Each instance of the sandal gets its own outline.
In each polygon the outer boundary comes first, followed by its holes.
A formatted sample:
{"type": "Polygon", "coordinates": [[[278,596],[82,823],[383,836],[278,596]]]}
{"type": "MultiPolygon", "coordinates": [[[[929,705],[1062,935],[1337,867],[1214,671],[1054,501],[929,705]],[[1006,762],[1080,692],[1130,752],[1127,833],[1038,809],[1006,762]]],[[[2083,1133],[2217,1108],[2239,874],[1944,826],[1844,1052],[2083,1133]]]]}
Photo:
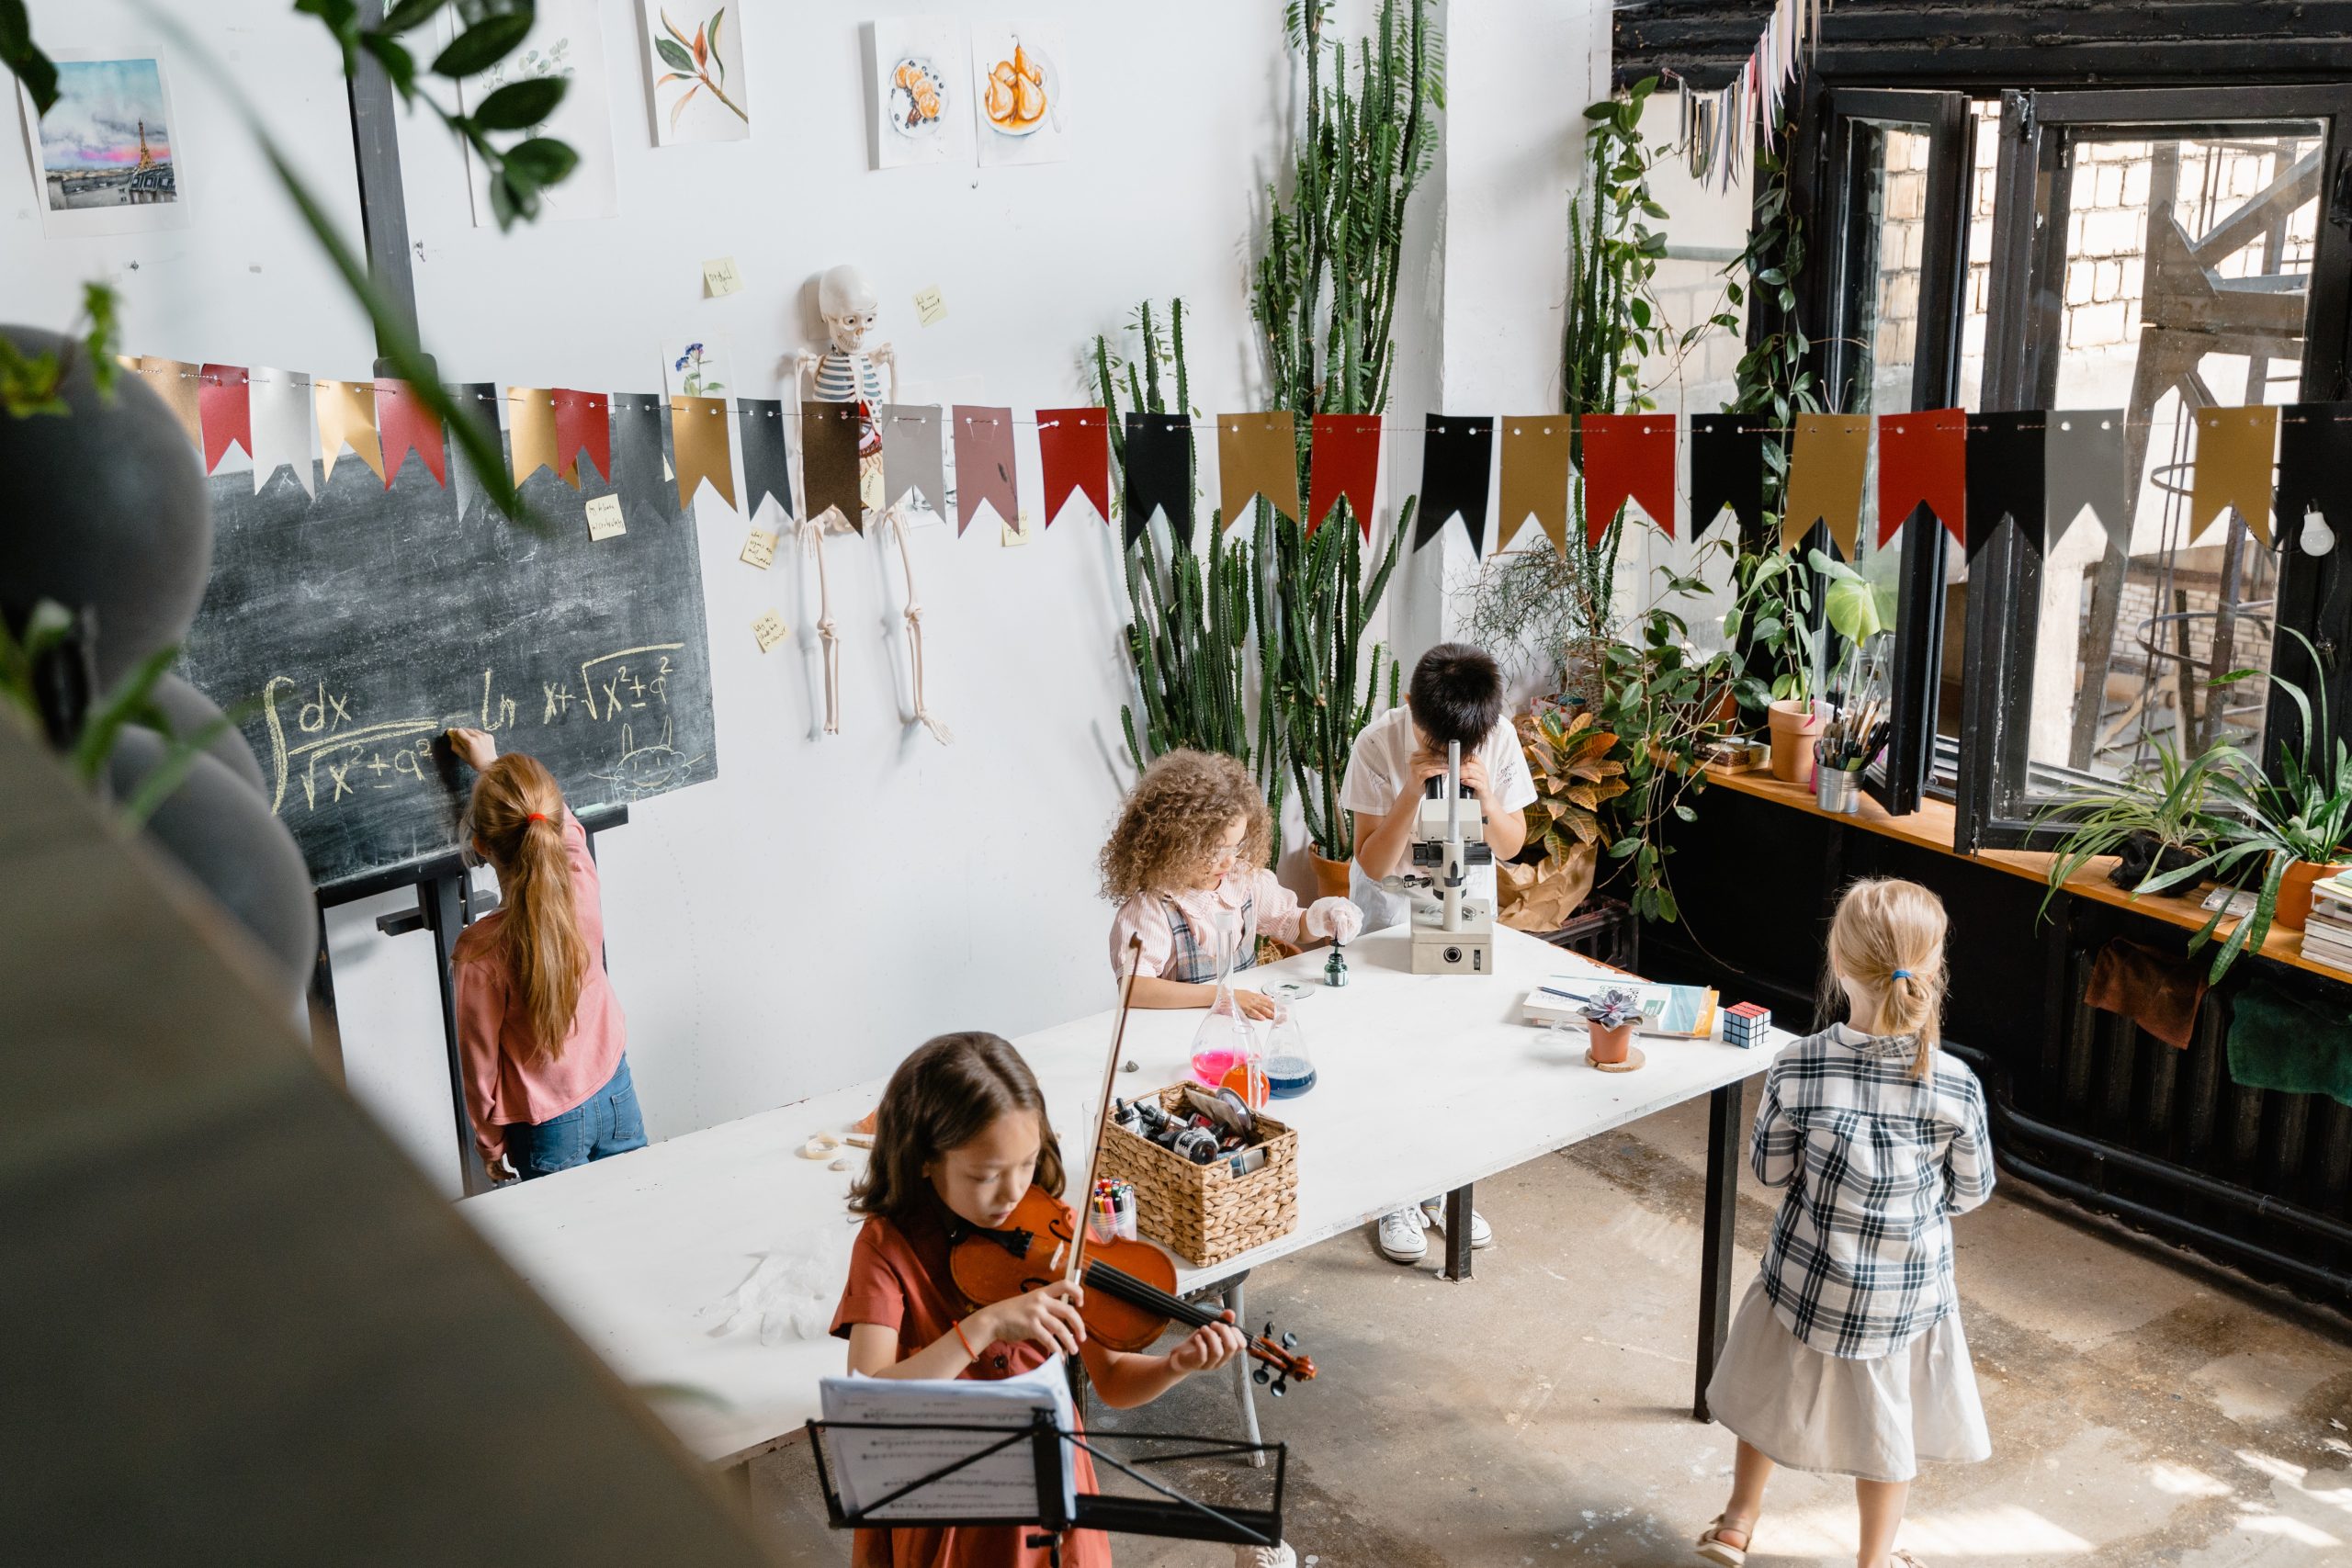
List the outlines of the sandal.
{"type": "Polygon", "coordinates": [[[1752,1543],[1753,1534],[1752,1527],[1746,1528],[1731,1523],[1727,1515],[1719,1514],[1697,1540],[1697,1553],[1701,1559],[1724,1568],[1743,1568],[1747,1556],[1747,1545],[1736,1546],[1723,1538],[1726,1529],[1742,1535],[1745,1541],[1752,1543]]]}

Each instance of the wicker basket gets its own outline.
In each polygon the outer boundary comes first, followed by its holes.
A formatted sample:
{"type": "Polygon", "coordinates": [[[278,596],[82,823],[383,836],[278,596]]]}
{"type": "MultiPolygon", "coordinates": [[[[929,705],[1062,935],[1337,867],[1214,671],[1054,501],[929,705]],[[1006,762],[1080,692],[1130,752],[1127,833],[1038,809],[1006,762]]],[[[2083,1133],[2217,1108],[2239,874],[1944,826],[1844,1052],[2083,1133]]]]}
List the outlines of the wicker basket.
{"type": "MultiPolygon", "coordinates": [[[[1292,1231],[1297,1224],[1296,1132],[1261,1113],[1257,1118],[1254,1144],[1266,1149],[1265,1164],[1247,1176],[1234,1177],[1224,1158],[1201,1167],[1114,1123],[1104,1133],[1101,1175],[1127,1180],[1136,1191],[1137,1231],[1198,1266],[1214,1265],[1292,1231]]],[[[1161,1089],[1157,1097],[1161,1107],[1174,1114],[1183,1106],[1184,1084],[1161,1089]]]]}

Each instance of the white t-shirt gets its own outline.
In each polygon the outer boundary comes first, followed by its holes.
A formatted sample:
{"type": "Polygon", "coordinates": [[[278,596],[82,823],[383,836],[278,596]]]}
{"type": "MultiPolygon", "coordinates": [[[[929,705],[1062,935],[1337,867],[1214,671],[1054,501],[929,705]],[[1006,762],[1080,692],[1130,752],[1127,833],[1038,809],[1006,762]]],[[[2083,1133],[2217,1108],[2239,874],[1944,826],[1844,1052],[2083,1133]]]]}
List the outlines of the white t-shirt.
{"type": "MultiPolygon", "coordinates": [[[[1382,818],[1394,808],[1421,740],[1408,705],[1399,705],[1368,723],[1354,743],[1340,795],[1341,809],[1382,818]]],[[[1476,749],[1489,779],[1488,797],[1481,804],[1489,814],[1521,810],[1538,796],[1510,718],[1504,716],[1476,749]]],[[[1350,897],[1364,911],[1366,931],[1399,924],[1409,919],[1409,899],[1396,887],[1366,877],[1360,863],[1351,862],[1350,897]]],[[[1494,902],[1497,889],[1493,866],[1467,867],[1468,896],[1494,902]]]]}

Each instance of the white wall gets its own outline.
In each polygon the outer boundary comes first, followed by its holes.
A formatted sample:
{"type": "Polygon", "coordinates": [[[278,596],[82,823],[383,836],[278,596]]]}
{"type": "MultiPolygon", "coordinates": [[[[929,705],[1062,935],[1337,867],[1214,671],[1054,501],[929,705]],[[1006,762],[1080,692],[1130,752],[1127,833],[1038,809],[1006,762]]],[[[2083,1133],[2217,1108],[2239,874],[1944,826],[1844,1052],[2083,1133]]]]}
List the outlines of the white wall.
{"type": "MultiPolygon", "coordinates": [[[[934,526],[915,536],[934,709],[956,733],[949,749],[902,724],[896,563],[871,542],[832,546],[834,615],[843,632],[843,734],[822,739],[810,639],[760,656],[748,623],[772,604],[802,633],[813,617],[793,566],[763,574],[736,561],[745,523],[705,494],[698,507],[718,707],[719,778],[644,805],[601,843],[612,972],[630,1020],[632,1061],[653,1134],[672,1135],[881,1073],[929,1033],[970,1025],[1016,1033],[1102,1004],[1109,975],[1091,863],[1124,784],[1122,602],[1113,538],[1080,507],[1024,549],[934,526]]],[[[621,218],[498,232],[472,227],[462,161],[446,135],[421,115],[401,131],[421,319],[446,378],[655,390],[663,340],[684,333],[725,345],[739,391],[776,396],[778,362],[815,340],[813,276],[851,260],[876,277],[910,392],[1027,407],[1093,400],[1078,372],[1080,347],[1148,296],[1188,299],[1195,404],[1205,413],[1260,404],[1246,288],[1265,182],[1284,171],[1293,91],[1278,0],[1204,0],[1153,8],[1035,0],[1025,12],[1058,19],[1070,52],[1079,138],[1070,162],[1032,168],[867,170],[860,22],[878,10],[1001,14],[983,4],[743,6],[754,138],[733,145],[651,148],[633,0],[603,0],[621,218]],[[701,299],[701,261],[731,254],[748,286],[724,300],[701,299]],[[947,319],[919,327],[910,297],[940,287],[947,319]]],[[[1479,2],[1452,6],[1450,143],[1411,225],[1396,411],[1554,406],[1562,237],[1582,106],[1606,84],[1606,6],[1479,2]]],[[[111,241],[66,254],[11,212],[0,294],[39,319],[63,319],[69,283],[97,262],[150,256],[130,282],[132,350],[363,374],[373,355],[363,322],[328,288],[216,103],[187,103],[203,224],[167,246],[111,241]]],[[[438,1178],[455,1179],[429,948],[424,937],[379,938],[371,919],[393,899],[338,911],[331,926],[350,1081],[438,1178]]],[[[243,0],[203,35],[238,56],[250,97],[285,123],[356,231],[341,84],[317,27],[278,0],[243,0]]],[[[37,36],[78,42],[114,5],[38,3],[37,36]]],[[[1419,470],[1417,434],[1389,443],[1391,497],[1419,470]]],[[[1022,432],[1024,505],[1037,506],[1035,447],[1022,432]]],[[[1392,637],[1414,644],[1409,605],[1392,612],[1392,637]]]]}

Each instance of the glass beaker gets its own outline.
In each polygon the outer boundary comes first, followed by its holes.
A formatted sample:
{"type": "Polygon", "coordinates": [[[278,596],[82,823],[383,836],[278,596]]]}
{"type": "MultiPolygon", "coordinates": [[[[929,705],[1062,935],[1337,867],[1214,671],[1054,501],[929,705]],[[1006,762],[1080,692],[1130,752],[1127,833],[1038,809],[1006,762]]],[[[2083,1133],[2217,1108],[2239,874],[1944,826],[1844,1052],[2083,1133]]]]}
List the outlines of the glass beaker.
{"type": "Polygon", "coordinates": [[[1262,1059],[1256,1025],[1242,1010],[1229,981],[1236,942],[1232,918],[1221,915],[1217,924],[1218,968],[1215,998],[1196,1033],[1191,1056],[1193,1079],[1210,1089],[1231,1087],[1251,1106],[1264,1103],[1265,1092],[1262,1059]]]}
{"type": "Polygon", "coordinates": [[[1274,1100],[1302,1096],[1313,1088],[1317,1075],[1293,1004],[1277,998],[1275,1015],[1269,1027],[1264,1047],[1264,1063],[1269,1096],[1274,1100]]]}

